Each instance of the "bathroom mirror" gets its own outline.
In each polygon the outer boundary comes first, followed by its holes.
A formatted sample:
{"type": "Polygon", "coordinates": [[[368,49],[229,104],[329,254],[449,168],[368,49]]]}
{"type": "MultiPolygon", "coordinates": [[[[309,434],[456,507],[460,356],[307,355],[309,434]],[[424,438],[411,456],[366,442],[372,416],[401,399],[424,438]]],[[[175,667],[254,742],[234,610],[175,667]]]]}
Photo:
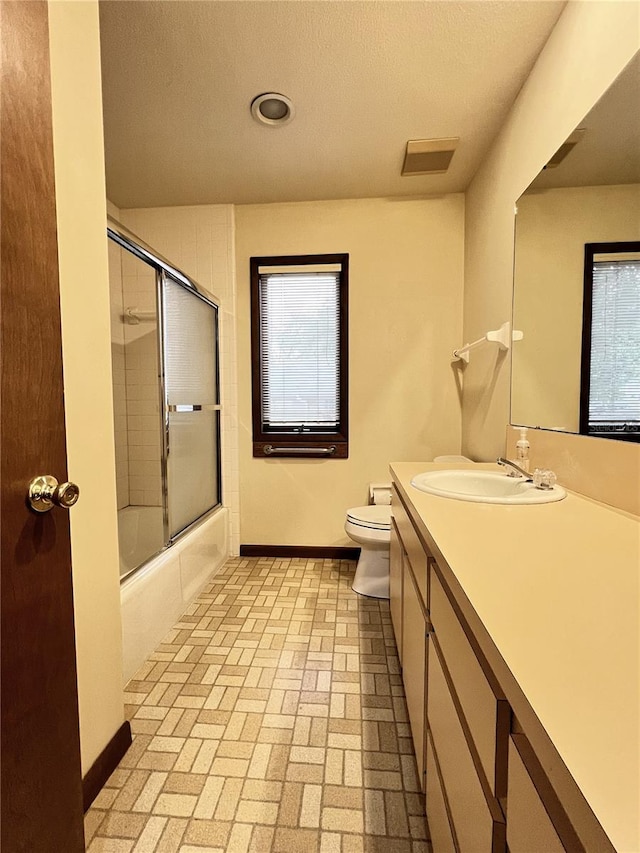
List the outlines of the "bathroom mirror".
{"type": "Polygon", "coordinates": [[[511,424],[628,440],[640,440],[640,52],[629,64],[517,202],[514,289],[513,328],[523,331],[523,340],[514,342],[512,355],[511,424]]]}

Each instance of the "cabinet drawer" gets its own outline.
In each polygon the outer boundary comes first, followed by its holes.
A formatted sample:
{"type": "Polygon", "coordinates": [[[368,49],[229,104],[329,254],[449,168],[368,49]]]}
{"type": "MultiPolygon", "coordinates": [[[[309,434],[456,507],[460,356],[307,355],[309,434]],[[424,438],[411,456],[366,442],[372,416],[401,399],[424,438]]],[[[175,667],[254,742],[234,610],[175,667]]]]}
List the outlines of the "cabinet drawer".
{"type": "Polygon", "coordinates": [[[428,556],[416,533],[412,523],[394,486],[392,490],[392,514],[404,549],[414,573],[424,605],[428,610],[427,582],[428,570],[428,556]]]}
{"type": "Polygon", "coordinates": [[[390,613],[400,662],[402,663],[402,592],[403,570],[403,558],[402,547],[395,524],[392,518],[390,537],[390,576],[389,580],[390,602],[390,613]]]}
{"type": "Polygon", "coordinates": [[[507,756],[510,720],[509,704],[502,694],[496,695],[498,688],[494,691],[447,596],[436,571],[432,569],[430,584],[430,620],[447,669],[452,681],[489,785],[497,799],[506,795],[507,756]]]}
{"type": "Polygon", "coordinates": [[[426,809],[429,835],[433,853],[456,853],[456,848],[452,833],[439,776],[437,770],[430,736],[427,733],[426,744],[426,809]]]}
{"type": "Polygon", "coordinates": [[[497,802],[492,796],[486,796],[475,767],[434,643],[430,641],[429,648],[427,700],[428,704],[428,726],[432,737],[434,750],[440,767],[444,791],[451,813],[460,853],[505,853],[505,825],[497,802]]]}
{"type": "MultiPolygon", "coordinates": [[[[543,802],[525,762],[526,757],[531,753],[531,760],[538,764],[526,737],[521,734],[513,734],[509,741],[509,769],[507,803],[507,837],[510,853],[562,853],[566,850],[576,851],[584,849],[568,822],[564,813],[558,817],[558,822],[562,827],[565,843],[561,839],[543,802]]],[[[544,775],[539,765],[533,773],[539,776],[544,775]]]]}
{"type": "Polygon", "coordinates": [[[414,583],[408,563],[405,560],[404,569],[403,594],[403,679],[410,724],[414,745],[419,779],[422,790],[424,790],[424,742],[425,720],[425,677],[426,655],[426,623],[420,599],[414,583]]]}

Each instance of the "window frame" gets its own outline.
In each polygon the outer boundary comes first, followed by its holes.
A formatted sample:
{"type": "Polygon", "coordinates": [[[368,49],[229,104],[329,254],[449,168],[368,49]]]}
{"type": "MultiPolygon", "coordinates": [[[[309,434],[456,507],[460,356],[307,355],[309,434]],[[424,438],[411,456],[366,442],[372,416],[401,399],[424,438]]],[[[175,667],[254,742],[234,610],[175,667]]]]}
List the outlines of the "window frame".
{"type": "Polygon", "coordinates": [[[593,310],[593,272],[594,256],[604,254],[616,254],[640,252],[640,241],[585,243],[582,339],[579,424],[579,434],[584,435],[640,443],[640,433],[597,430],[591,429],[589,423],[589,408],[591,365],[591,349],[593,310]]]}
{"type": "Polygon", "coordinates": [[[253,429],[253,456],[257,458],[294,458],[307,457],[337,459],[348,459],[348,303],[349,253],[331,254],[264,256],[250,257],[251,318],[252,425],[253,429]],[[293,430],[265,429],[262,419],[262,398],[260,329],[261,323],[259,278],[261,267],[311,267],[320,265],[340,265],[339,282],[339,393],[340,421],[335,431],[316,431],[303,433],[293,430]]]}

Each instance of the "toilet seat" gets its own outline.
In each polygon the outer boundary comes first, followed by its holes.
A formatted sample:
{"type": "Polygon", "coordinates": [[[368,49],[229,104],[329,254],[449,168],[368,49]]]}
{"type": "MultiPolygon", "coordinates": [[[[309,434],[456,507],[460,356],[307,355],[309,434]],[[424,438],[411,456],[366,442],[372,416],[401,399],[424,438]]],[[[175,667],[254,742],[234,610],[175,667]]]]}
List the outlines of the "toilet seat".
{"type": "Polygon", "coordinates": [[[374,530],[390,530],[391,524],[391,507],[388,505],[371,505],[367,506],[352,508],[347,510],[347,521],[357,526],[374,530]]]}

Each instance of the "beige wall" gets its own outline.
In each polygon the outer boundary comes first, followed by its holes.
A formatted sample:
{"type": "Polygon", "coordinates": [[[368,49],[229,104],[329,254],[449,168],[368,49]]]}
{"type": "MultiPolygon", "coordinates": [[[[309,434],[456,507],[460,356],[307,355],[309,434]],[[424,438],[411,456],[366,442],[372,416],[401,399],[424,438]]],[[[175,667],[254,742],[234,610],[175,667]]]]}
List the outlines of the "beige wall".
{"type": "Polygon", "coordinates": [[[80,485],[81,498],[70,514],[76,632],[82,768],[85,773],[123,722],[121,629],[116,514],[115,455],[114,447],[107,253],[98,9],[97,2],[49,2],[49,10],[54,144],[66,419],[69,477],[80,485]]]}
{"type": "MultiPolygon", "coordinates": [[[[475,177],[466,195],[464,339],[473,340],[510,318],[512,297],[514,203],[548,160],[613,81],[638,49],[640,41],[640,6],[634,2],[570,2],[566,7],[489,153],[475,177]]],[[[500,359],[492,347],[488,346],[473,353],[471,362],[465,370],[463,400],[463,452],[477,460],[490,460],[504,451],[504,428],[509,419],[509,359],[500,359]]]]}
{"type": "Polygon", "coordinates": [[[516,241],[514,303],[514,325],[524,332],[524,339],[513,346],[511,416],[513,423],[579,432],[579,424],[584,258],[584,243],[640,240],[640,185],[622,185],[616,186],[582,187],[541,190],[524,195],[518,202],[516,241]]]}
{"type": "Polygon", "coordinates": [[[453,195],[431,200],[399,200],[383,199],[243,206],[236,207],[236,255],[238,315],[238,362],[240,437],[241,540],[243,544],[350,545],[343,528],[346,508],[367,503],[369,482],[389,482],[388,464],[394,460],[430,459],[437,454],[460,452],[460,409],[450,353],[461,341],[463,254],[463,196],[453,195]],[[269,460],[252,458],[250,346],[249,258],[253,256],[349,252],[350,256],[349,317],[350,448],[348,460],[269,460]]]}

